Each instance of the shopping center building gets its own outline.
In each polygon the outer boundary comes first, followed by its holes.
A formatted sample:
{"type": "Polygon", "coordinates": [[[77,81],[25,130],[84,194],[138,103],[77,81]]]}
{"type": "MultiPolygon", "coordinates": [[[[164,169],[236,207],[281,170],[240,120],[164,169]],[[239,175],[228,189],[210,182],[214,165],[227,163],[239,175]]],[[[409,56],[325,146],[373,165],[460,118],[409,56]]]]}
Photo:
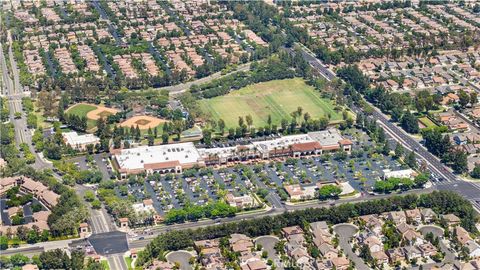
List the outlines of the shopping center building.
{"type": "Polygon", "coordinates": [[[352,143],[349,139],[345,139],[338,130],[334,128],[322,131],[312,132],[305,134],[283,136],[269,140],[254,142],[250,144],[225,147],[209,148],[198,148],[191,142],[184,143],[150,146],[142,146],[130,149],[114,150],[112,161],[123,179],[129,174],[148,173],[181,173],[185,169],[197,167],[226,164],[233,162],[245,161],[253,159],[268,159],[286,157],[296,157],[316,155],[320,155],[328,152],[343,151],[347,153],[351,152],[352,143]]]}

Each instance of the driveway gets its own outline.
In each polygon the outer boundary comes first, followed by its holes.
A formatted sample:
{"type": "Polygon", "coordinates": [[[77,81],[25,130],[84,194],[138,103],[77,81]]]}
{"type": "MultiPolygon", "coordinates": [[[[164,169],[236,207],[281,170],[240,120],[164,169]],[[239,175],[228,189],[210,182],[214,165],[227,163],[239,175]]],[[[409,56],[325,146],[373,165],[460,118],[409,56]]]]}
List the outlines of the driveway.
{"type": "Polygon", "coordinates": [[[334,226],[334,231],[338,234],[339,238],[339,245],[343,250],[347,257],[355,263],[355,269],[366,270],[370,269],[364,262],[362,258],[358,257],[353,251],[350,245],[349,241],[354,235],[358,231],[357,227],[351,224],[346,223],[342,223],[334,226]]]}

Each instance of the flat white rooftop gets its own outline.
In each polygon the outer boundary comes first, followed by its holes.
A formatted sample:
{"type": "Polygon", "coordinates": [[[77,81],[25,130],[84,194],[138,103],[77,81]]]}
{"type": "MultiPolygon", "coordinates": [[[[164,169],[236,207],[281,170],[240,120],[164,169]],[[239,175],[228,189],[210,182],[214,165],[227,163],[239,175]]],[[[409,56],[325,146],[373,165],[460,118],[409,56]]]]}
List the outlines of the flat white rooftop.
{"type": "Polygon", "coordinates": [[[338,129],[329,129],[325,130],[312,132],[309,132],[308,135],[311,139],[319,142],[322,146],[337,145],[338,145],[339,141],[343,140],[343,138],[338,129]]]}
{"type": "Polygon", "coordinates": [[[99,142],[99,138],[92,134],[90,134],[78,135],[78,133],[74,131],[70,131],[72,132],[68,132],[62,133],[63,138],[65,139],[67,144],[74,146],[76,145],[80,145],[95,144],[99,142]]]}
{"type": "Polygon", "coordinates": [[[262,150],[263,151],[270,151],[275,149],[279,150],[283,148],[287,150],[289,146],[294,144],[311,142],[313,141],[309,135],[307,134],[298,134],[300,135],[296,135],[282,136],[282,137],[271,140],[264,141],[254,142],[253,143],[257,148],[262,150]]]}
{"type": "Polygon", "coordinates": [[[145,164],[151,164],[167,162],[177,161],[181,164],[187,164],[196,163],[200,160],[200,156],[196,148],[192,142],[188,142],[184,143],[150,146],[142,146],[130,149],[123,149],[120,154],[114,155],[120,167],[128,170],[143,169],[145,164]]]}

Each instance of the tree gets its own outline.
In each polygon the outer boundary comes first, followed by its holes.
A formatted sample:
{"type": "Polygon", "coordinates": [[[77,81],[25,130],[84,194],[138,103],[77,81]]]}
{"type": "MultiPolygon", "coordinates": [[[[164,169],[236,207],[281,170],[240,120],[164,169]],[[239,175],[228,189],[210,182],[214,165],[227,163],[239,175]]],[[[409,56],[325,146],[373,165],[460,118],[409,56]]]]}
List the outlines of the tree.
{"type": "Polygon", "coordinates": [[[91,204],[92,208],[95,209],[99,209],[101,208],[101,204],[100,200],[96,199],[92,201],[91,204]]]}
{"type": "Polygon", "coordinates": [[[139,126],[137,125],[135,129],[134,136],[135,136],[135,140],[138,141],[140,140],[141,136],[141,132],[139,126]]]}
{"type": "Polygon", "coordinates": [[[1,237],[0,235],[0,250],[6,250],[8,247],[8,238],[6,236],[2,235],[1,237]]]}
{"type": "Polygon", "coordinates": [[[462,108],[465,108],[467,106],[471,99],[469,95],[463,90],[460,90],[458,95],[459,97],[459,103],[462,108]]]}
{"type": "Polygon", "coordinates": [[[476,179],[480,179],[480,165],[476,165],[470,174],[470,176],[476,179]]]}
{"type": "Polygon", "coordinates": [[[477,92],[474,91],[470,93],[470,104],[473,106],[477,104],[478,100],[478,96],[477,92]]]}
{"type": "Polygon", "coordinates": [[[223,136],[225,128],[225,123],[223,119],[219,119],[218,122],[218,126],[220,131],[223,136]]]}
{"type": "Polygon", "coordinates": [[[205,129],[203,132],[203,142],[207,145],[211,145],[212,133],[210,129],[205,129]]]}
{"type": "Polygon", "coordinates": [[[238,121],[238,126],[241,127],[244,125],[244,121],[243,117],[239,116],[238,121]]]}
{"type": "Polygon", "coordinates": [[[253,125],[253,119],[251,115],[247,115],[245,118],[247,123],[247,126],[250,127],[253,125]]]}
{"type": "Polygon", "coordinates": [[[28,257],[22,254],[15,254],[10,257],[10,262],[13,266],[18,267],[22,266],[28,263],[30,260],[28,257]]]}
{"type": "Polygon", "coordinates": [[[390,149],[388,141],[386,141],[383,146],[382,151],[382,152],[384,155],[388,155],[390,153],[390,149]]]}
{"type": "Polygon", "coordinates": [[[419,132],[420,129],[419,128],[418,121],[416,117],[408,111],[402,116],[401,121],[401,125],[404,130],[410,133],[411,133],[415,134],[419,132]]]}
{"type": "Polygon", "coordinates": [[[91,202],[95,199],[95,195],[93,191],[89,190],[87,190],[84,195],[84,197],[85,201],[90,202],[91,202]]]}
{"type": "Polygon", "coordinates": [[[69,259],[68,255],[63,252],[63,251],[59,249],[54,249],[56,250],[45,251],[47,252],[42,252],[39,257],[40,260],[42,264],[42,268],[45,269],[67,269],[69,264],[70,259],[69,259]]]}
{"type": "Polygon", "coordinates": [[[104,133],[106,126],[106,124],[103,118],[102,117],[98,119],[97,118],[96,124],[97,130],[96,129],[96,134],[98,137],[102,137],[106,134],[104,133]]]}
{"type": "Polygon", "coordinates": [[[69,268],[72,269],[76,269],[81,270],[79,269],[84,269],[85,254],[83,251],[75,250],[71,252],[71,255],[69,268]]]}
{"type": "Polygon", "coordinates": [[[324,200],[330,198],[336,198],[342,191],[342,189],[335,185],[329,184],[321,187],[318,192],[319,199],[324,200]]]}
{"type": "Polygon", "coordinates": [[[422,174],[418,174],[414,179],[414,183],[417,188],[421,188],[422,187],[428,182],[429,178],[429,174],[427,173],[420,173],[422,174]]]}
{"type": "Polygon", "coordinates": [[[416,157],[414,151],[410,151],[405,160],[405,162],[409,167],[414,169],[417,168],[418,164],[417,165],[416,157]]]}
{"type": "Polygon", "coordinates": [[[155,141],[155,138],[153,134],[149,134],[148,137],[148,144],[149,146],[153,146],[155,141]]]}
{"type": "Polygon", "coordinates": [[[397,158],[397,159],[402,157],[404,153],[404,149],[402,145],[399,143],[396,144],[395,153],[395,158],[397,158]]]}
{"type": "Polygon", "coordinates": [[[444,155],[444,160],[450,164],[455,173],[460,174],[464,173],[468,171],[468,166],[467,153],[459,149],[454,149],[444,155]]]}
{"type": "Polygon", "coordinates": [[[167,144],[169,140],[169,136],[168,133],[164,133],[166,132],[162,133],[162,142],[163,144],[167,144]]]}

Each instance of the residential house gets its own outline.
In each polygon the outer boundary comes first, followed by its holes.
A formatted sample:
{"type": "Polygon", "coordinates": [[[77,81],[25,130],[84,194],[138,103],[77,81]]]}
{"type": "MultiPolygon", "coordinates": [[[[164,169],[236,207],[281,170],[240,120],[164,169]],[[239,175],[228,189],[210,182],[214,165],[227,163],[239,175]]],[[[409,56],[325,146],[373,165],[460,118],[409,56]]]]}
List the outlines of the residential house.
{"type": "Polygon", "coordinates": [[[333,258],[331,261],[336,270],[345,270],[349,267],[350,263],[348,259],[344,257],[336,257],[338,258],[333,258]]]}
{"type": "Polygon", "coordinates": [[[431,209],[429,208],[422,208],[421,211],[422,218],[423,222],[428,223],[432,223],[437,217],[436,213],[431,209]]]}
{"type": "Polygon", "coordinates": [[[388,219],[394,222],[395,224],[406,223],[406,217],[405,212],[401,211],[390,211],[392,212],[388,212],[387,216],[387,220],[388,219]]]}
{"type": "Polygon", "coordinates": [[[318,249],[324,259],[330,260],[334,258],[338,257],[338,250],[334,248],[331,244],[325,243],[324,243],[319,246],[318,245],[318,249]]]}
{"type": "Polygon", "coordinates": [[[253,242],[251,238],[243,234],[232,234],[230,237],[229,242],[231,247],[234,252],[239,252],[241,256],[243,256],[249,253],[250,253],[251,248],[254,246],[253,242]]]}
{"type": "Polygon", "coordinates": [[[264,261],[260,260],[254,260],[256,261],[249,262],[241,267],[242,270],[267,270],[268,268],[267,264],[264,261]]]}
{"type": "Polygon", "coordinates": [[[431,242],[426,242],[426,243],[419,245],[418,244],[418,248],[421,252],[423,257],[435,256],[437,253],[437,248],[430,243],[431,242]]]}
{"type": "Polygon", "coordinates": [[[240,196],[235,196],[231,193],[230,193],[226,195],[226,199],[230,206],[237,207],[241,209],[254,206],[254,202],[253,198],[249,195],[247,194],[240,196]]]}
{"type": "Polygon", "coordinates": [[[417,259],[422,257],[422,252],[415,246],[406,246],[402,248],[405,254],[405,256],[408,260],[417,259]]]}
{"type": "Polygon", "coordinates": [[[363,215],[365,216],[361,216],[358,218],[364,222],[366,227],[368,230],[376,235],[381,235],[382,231],[382,227],[384,223],[384,221],[377,216],[379,215],[363,215]]]}
{"type": "Polygon", "coordinates": [[[446,222],[448,226],[452,227],[457,225],[460,224],[460,218],[453,214],[445,214],[447,215],[442,215],[441,218],[446,222]]]}
{"type": "Polygon", "coordinates": [[[414,208],[414,209],[405,210],[405,214],[407,219],[407,222],[411,222],[415,224],[420,224],[422,220],[421,212],[420,211],[418,208],[414,208]]]}
{"type": "Polygon", "coordinates": [[[383,245],[381,240],[376,236],[374,236],[372,235],[363,240],[363,244],[367,245],[368,246],[371,253],[378,252],[383,250],[383,245]]]}
{"type": "Polygon", "coordinates": [[[472,240],[473,240],[470,236],[468,232],[462,227],[460,226],[456,226],[455,228],[456,238],[458,242],[462,245],[464,245],[468,242],[472,240]]]}
{"type": "Polygon", "coordinates": [[[480,258],[480,245],[476,242],[472,240],[469,240],[465,245],[469,252],[469,257],[474,258],[480,258]]]}
{"type": "Polygon", "coordinates": [[[372,251],[371,255],[377,262],[380,265],[384,264],[388,264],[389,260],[389,258],[386,253],[382,250],[379,251],[373,252],[372,251]]]}
{"type": "Polygon", "coordinates": [[[288,239],[289,238],[294,235],[304,235],[304,232],[300,226],[290,226],[292,227],[288,227],[282,228],[282,233],[284,236],[284,237],[288,239]]]}
{"type": "Polygon", "coordinates": [[[390,249],[386,252],[390,259],[390,263],[395,264],[396,262],[400,262],[404,261],[406,257],[404,248],[399,247],[398,248],[390,249]]]}

